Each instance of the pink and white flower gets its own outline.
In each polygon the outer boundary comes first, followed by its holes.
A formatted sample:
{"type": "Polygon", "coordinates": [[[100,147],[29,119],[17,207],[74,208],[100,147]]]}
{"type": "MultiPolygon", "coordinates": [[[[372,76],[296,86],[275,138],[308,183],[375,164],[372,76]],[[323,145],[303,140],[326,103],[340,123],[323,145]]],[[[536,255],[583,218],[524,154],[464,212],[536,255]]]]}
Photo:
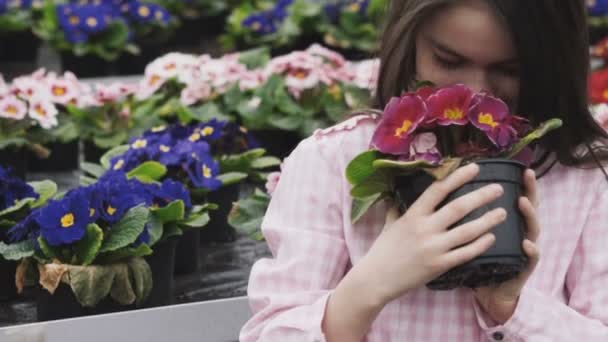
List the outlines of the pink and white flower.
{"type": "Polygon", "coordinates": [[[429,162],[433,164],[437,164],[441,161],[442,157],[440,152],[437,147],[437,138],[435,134],[431,132],[427,132],[416,135],[410,146],[410,160],[424,160],[429,162]]]}
{"type": "Polygon", "coordinates": [[[0,73],[0,99],[1,99],[9,95],[10,93],[10,89],[8,85],[6,83],[3,76],[0,73]]]}
{"type": "Polygon", "coordinates": [[[56,108],[53,104],[48,98],[43,98],[35,97],[30,100],[29,116],[33,119],[37,121],[39,125],[45,129],[50,129],[58,124],[57,118],[58,112],[56,108]]]}
{"type": "Polygon", "coordinates": [[[25,100],[29,100],[35,97],[44,97],[48,98],[51,96],[47,87],[45,83],[37,76],[29,75],[31,76],[21,76],[14,79],[12,85],[12,92],[16,95],[25,100]]]}
{"type": "Polygon", "coordinates": [[[180,74],[191,71],[198,63],[197,57],[193,55],[178,53],[170,53],[158,58],[148,65],[145,70],[145,75],[156,75],[164,79],[177,78],[180,74]]]}
{"type": "Polygon", "coordinates": [[[239,81],[239,86],[241,91],[245,91],[252,90],[258,88],[264,84],[268,79],[267,75],[261,70],[250,70],[252,71],[247,71],[242,74],[239,81]]]}
{"type": "Polygon", "coordinates": [[[321,57],[328,62],[335,68],[340,68],[345,65],[346,61],[344,57],[340,54],[336,52],[326,48],[316,43],[307,48],[306,52],[312,55],[321,57]]]}
{"type": "Polygon", "coordinates": [[[109,85],[99,84],[95,85],[95,97],[98,102],[103,103],[108,103],[115,102],[119,100],[136,92],[137,88],[137,84],[119,83],[114,83],[109,85]]]}
{"type": "Polygon", "coordinates": [[[182,90],[180,99],[182,104],[189,106],[194,104],[202,100],[209,99],[213,94],[211,87],[208,83],[200,82],[199,83],[193,84],[188,86],[182,90]]]}
{"type": "Polygon", "coordinates": [[[10,119],[16,120],[20,120],[24,119],[27,113],[27,108],[26,104],[15,96],[10,95],[0,100],[0,117],[10,119]]]}
{"type": "Polygon", "coordinates": [[[80,96],[80,94],[77,82],[70,81],[66,79],[57,78],[49,80],[48,85],[50,96],[51,101],[58,104],[65,105],[72,103],[80,96]]]}
{"type": "Polygon", "coordinates": [[[143,79],[140,83],[135,96],[139,100],[144,100],[150,97],[164,85],[168,79],[161,76],[157,74],[146,74],[143,79]]]}
{"type": "Polygon", "coordinates": [[[352,83],[359,88],[366,89],[374,90],[377,84],[380,62],[377,58],[356,63],[351,66],[354,77],[352,80],[352,83]]]}

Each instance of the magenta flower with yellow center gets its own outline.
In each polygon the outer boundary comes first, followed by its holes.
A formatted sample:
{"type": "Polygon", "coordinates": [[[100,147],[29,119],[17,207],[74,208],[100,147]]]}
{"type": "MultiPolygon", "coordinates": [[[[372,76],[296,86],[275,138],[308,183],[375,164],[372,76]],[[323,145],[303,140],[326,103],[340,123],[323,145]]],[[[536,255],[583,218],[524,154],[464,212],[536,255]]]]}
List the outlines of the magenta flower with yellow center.
{"type": "Polygon", "coordinates": [[[429,114],[427,123],[436,123],[441,126],[456,125],[466,125],[468,122],[468,113],[472,104],[473,96],[473,91],[463,85],[455,85],[449,87],[443,88],[439,90],[427,99],[428,110],[429,114]]]}
{"type": "Polygon", "coordinates": [[[377,149],[381,152],[389,154],[400,155],[409,154],[410,149],[410,145],[413,140],[413,133],[426,118],[427,112],[427,107],[423,99],[415,95],[407,94],[401,97],[395,97],[390,100],[385,109],[382,119],[377,128],[372,139],[372,147],[377,149]]]}
{"type": "Polygon", "coordinates": [[[469,119],[474,126],[483,131],[494,145],[501,149],[510,147],[518,138],[516,129],[510,124],[512,121],[512,116],[510,115],[508,106],[500,99],[484,94],[479,94],[475,100],[476,104],[471,109],[469,113],[469,119]]]}

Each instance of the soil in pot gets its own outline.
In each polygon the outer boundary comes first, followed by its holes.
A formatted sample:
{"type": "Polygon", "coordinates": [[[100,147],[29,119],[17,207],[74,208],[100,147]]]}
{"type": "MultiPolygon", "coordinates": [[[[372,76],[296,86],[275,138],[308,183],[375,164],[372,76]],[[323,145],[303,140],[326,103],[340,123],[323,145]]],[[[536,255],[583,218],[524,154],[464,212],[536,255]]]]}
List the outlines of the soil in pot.
{"type": "Polygon", "coordinates": [[[56,172],[69,171],[77,169],[79,165],[79,144],[78,140],[67,143],[54,142],[45,146],[51,151],[51,153],[48,158],[40,158],[34,153],[28,150],[28,171],[37,172],[56,172]]]}
{"type": "Polygon", "coordinates": [[[175,274],[190,274],[198,271],[200,267],[200,229],[192,229],[185,232],[179,239],[177,246],[175,258],[175,274]]]}
{"type": "Polygon", "coordinates": [[[176,247],[179,241],[178,237],[170,237],[170,238],[155,245],[152,247],[154,254],[144,257],[151,269],[153,281],[153,285],[152,290],[148,298],[143,305],[144,308],[148,308],[162,306],[171,304],[174,284],[174,277],[176,247]]]}
{"type": "Polygon", "coordinates": [[[232,204],[238,200],[240,187],[238,183],[230,186],[223,187],[213,192],[208,195],[208,201],[218,205],[218,209],[209,212],[210,220],[208,224],[200,230],[200,239],[202,243],[215,242],[231,242],[236,240],[236,230],[228,224],[228,215],[232,207],[232,204]]]}
{"type": "MultiPolygon", "coordinates": [[[[488,159],[475,162],[480,166],[480,173],[473,181],[465,185],[448,196],[444,203],[448,203],[457,198],[487,185],[496,183],[502,185],[504,190],[504,195],[495,201],[470,213],[452,227],[456,227],[476,219],[496,208],[503,207],[507,212],[507,219],[495,227],[492,232],[496,237],[496,243],[487,251],[472,261],[451,270],[429,283],[427,287],[434,290],[447,290],[462,287],[476,288],[504,282],[517,276],[525,267],[527,260],[522,248],[522,243],[525,236],[525,223],[518,206],[518,199],[523,195],[523,173],[525,169],[524,165],[515,161],[498,159],[488,159]]],[[[434,180],[424,173],[398,179],[397,198],[404,208],[409,207],[418,197],[434,180]]]]}

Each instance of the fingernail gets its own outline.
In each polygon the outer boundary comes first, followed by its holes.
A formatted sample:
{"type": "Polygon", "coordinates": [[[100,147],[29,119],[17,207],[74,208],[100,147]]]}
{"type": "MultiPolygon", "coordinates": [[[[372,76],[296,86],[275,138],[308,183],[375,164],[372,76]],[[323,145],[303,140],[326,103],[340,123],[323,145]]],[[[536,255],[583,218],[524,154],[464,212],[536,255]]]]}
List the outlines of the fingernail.
{"type": "Polygon", "coordinates": [[[504,191],[503,187],[501,185],[497,184],[492,184],[492,192],[493,190],[496,194],[501,195],[504,191]]]}

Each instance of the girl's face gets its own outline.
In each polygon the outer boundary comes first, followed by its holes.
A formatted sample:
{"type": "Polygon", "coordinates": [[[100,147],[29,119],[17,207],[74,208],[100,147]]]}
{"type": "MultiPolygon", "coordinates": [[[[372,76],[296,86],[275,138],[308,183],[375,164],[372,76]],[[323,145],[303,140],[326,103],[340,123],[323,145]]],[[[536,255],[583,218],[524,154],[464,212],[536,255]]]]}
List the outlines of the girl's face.
{"type": "Polygon", "coordinates": [[[511,35],[500,20],[485,1],[479,0],[462,0],[440,11],[422,26],[416,38],[416,71],[418,80],[428,80],[439,86],[461,83],[477,91],[488,91],[504,100],[512,108],[516,108],[519,89],[519,65],[511,35]]]}

